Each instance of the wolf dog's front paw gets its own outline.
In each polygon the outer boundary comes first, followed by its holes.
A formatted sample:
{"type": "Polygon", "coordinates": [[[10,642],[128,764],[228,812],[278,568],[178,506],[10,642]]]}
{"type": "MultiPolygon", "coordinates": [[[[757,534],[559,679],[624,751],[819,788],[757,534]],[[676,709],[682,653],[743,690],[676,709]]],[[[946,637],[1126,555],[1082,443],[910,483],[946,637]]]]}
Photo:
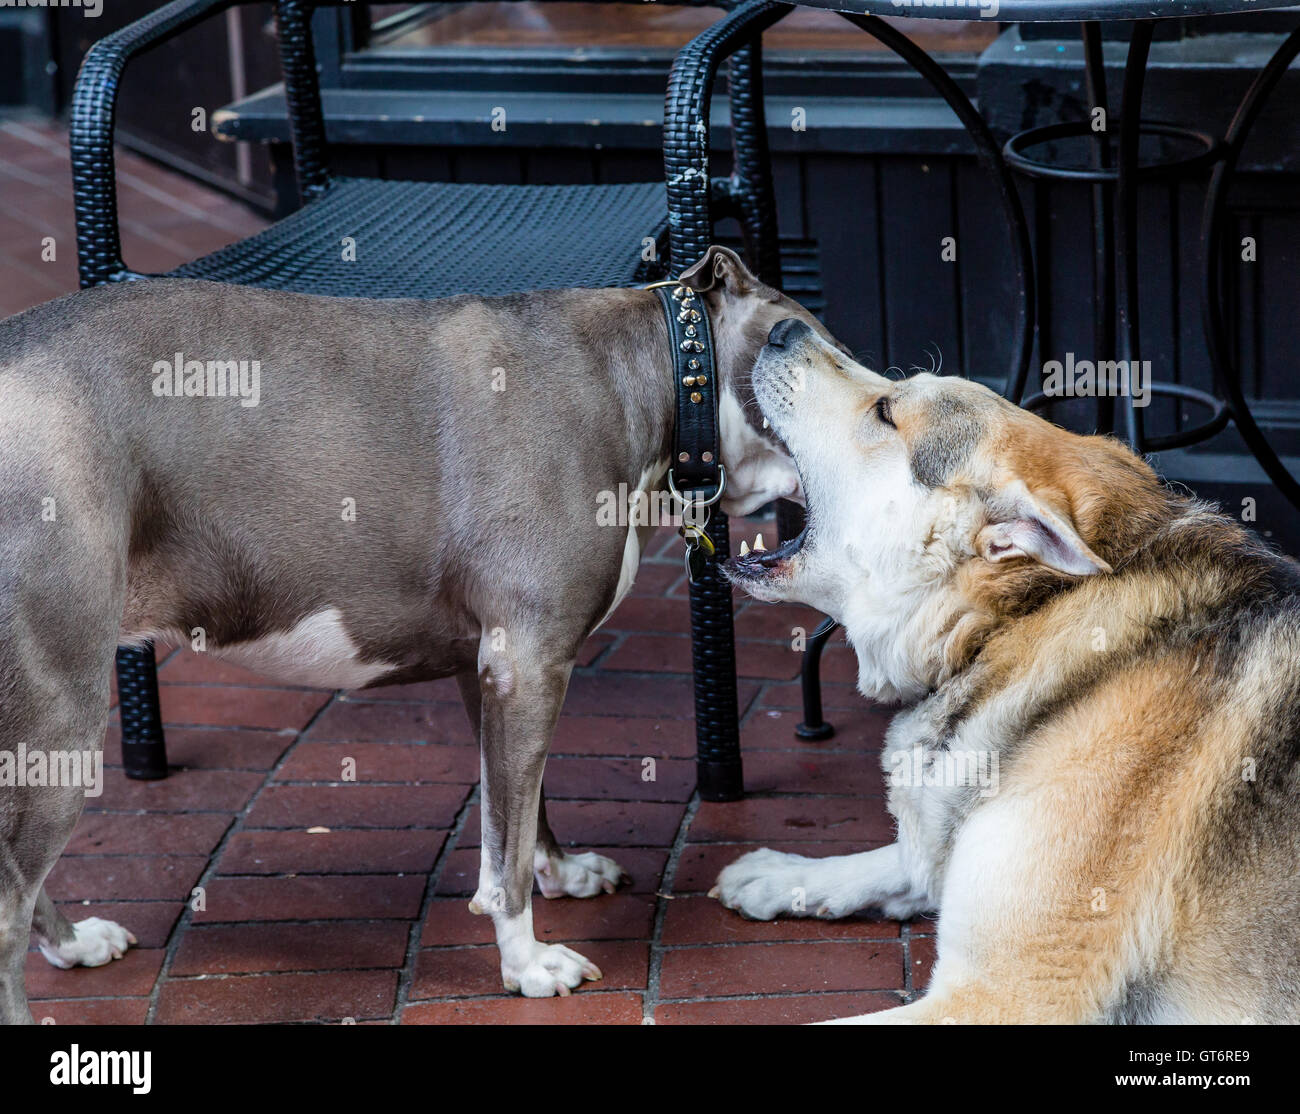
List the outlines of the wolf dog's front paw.
{"type": "Polygon", "coordinates": [[[603,977],[598,967],[578,953],[562,945],[549,945],[534,941],[532,956],[514,971],[504,961],[502,967],[503,981],[506,989],[519,992],[526,997],[567,996],[584,981],[594,981],[603,977]]]}
{"type": "Polygon", "coordinates": [[[819,912],[817,905],[810,908],[810,899],[807,889],[807,867],[814,861],[803,856],[780,852],[765,848],[743,856],[722,870],[709,896],[715,897],[728,907],[751,919],[770,920],[778,916],[807,916],[819,912]]]}
{"type": "Polygon", "coordinates": [[[104,965],[114,959],[121,958],[129,946],[137,943],[136,938],[127,930],[114,922],[95,917],[73,924],[75,939],[57,946],[41,942],[40,950],[49,963],[57,967],[67,969],[78,965],[92,967],[104,965]]]}
{"type": "Polygon", "coordinates": [[[548,899],[566,896],[583,898],[605,893],[614,893],[619,886],[630,879],[621,866],[607,857],[591,852],[573,855],[567,854],[546,855],[539,853],[534,864],[536,878],[542,895],[548,899]]]}

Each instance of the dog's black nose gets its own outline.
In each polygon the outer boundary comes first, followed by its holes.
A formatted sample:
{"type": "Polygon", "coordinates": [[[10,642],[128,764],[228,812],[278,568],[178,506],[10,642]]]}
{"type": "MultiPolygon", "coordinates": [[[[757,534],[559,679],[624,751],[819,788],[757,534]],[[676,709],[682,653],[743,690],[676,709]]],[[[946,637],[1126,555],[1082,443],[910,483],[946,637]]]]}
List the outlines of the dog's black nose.
{"type": "Polygon", "coordinates": [[[770,331],[767,342],[770,347],[783,348],[802,333],[808,330],[808,326],[802,320],[795,318],[788,318],[777,323],[770,331]]]}

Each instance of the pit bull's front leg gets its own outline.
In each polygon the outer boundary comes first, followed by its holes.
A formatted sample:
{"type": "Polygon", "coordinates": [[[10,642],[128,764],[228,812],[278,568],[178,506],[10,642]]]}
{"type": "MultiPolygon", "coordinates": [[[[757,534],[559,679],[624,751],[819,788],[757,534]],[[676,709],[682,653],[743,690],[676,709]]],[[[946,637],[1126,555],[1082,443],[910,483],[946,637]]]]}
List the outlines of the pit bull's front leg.
{"type": "MultiPolygon", "coordinates": [[[[538,816],[533,868],[539,890],[545,898],[574,897],[585,898],[613,892],[632,879],[616,861],[591,851],[574,853],[564,850],[547,821],[544,785],[538,799],[538,816]]],[[[457,677],[462,697],[475,737],[481,740],[481,695],[478,675],[462,674],[457,677]]]]}
{"type": "Polygon", "coordinates": [[[482,844],[479,885],[469,909],[493,917],[505,987],[532,998],[568,994],[584,980],[600,979],[601,973],[593,963],[565,946],[538,943],[533,930],[531,894],[544,762],[568,683],[573,660],[560,660],[544,638],[497,628],[481,640],[478,664],[480,707],[482,844]]]}

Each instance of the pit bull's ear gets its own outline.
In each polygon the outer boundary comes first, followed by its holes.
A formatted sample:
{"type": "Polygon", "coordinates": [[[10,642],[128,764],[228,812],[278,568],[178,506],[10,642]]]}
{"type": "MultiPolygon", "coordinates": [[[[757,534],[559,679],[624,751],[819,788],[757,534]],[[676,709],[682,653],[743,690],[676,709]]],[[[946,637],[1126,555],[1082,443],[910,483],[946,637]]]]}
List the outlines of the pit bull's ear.
{"type": "Polygon", "coordinates": [[[994,520],[980,530],[975,539],[975,551],[991,564],[1023,557],[1065,574],[1081,577],[1114,570],[1090,549],[1067,518],[1056,513],[1029,492],[1022,482],[1018,481],[1000,494],[989,507],[994,520]]]}
{"type": "Polygon", "coordinates": [[[751,273],[736,253],[722,246],[715,245],[710,247],[703,257],[678,276],[678,282],[699,293],[721,287],[736,295],[747,294],[759,285],[757,278],[751,273]]]}

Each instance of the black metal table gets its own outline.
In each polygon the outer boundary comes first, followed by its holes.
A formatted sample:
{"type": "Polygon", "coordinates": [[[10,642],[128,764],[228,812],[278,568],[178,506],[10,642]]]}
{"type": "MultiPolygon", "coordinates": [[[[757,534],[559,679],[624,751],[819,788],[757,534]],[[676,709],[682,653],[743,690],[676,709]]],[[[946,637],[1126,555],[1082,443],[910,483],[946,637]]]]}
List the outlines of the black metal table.
{"type": "MultiPolygon", "coordinates": [[[[1034,263],[1028,229],[1013,175],[1089,183],[1093,190],[1094,336],[1097,360],[1117,360],[1134,368],[1139,357],[1138,244],[1137,183],[1149,179],[1208,173],[1209,181],[1201,225],[1203,322],[1218,395],[1173,383],[1152,383],[1150,392],[1204,408],[1207,417],[1195,425],[1156,438],[1147,434],[1141,409],[1132,397],[1120,408],[1125,439],[1139,452],[1160,451],[1201,443],[1233,423],[1251,453],[1287,500],[1300,509],[1300,487],[1261,432],[1245,399],[1238,370],[1231,360],[1224,306],[1223,222],[1227,194],[1243,146],[1263,106],[1300,50],[1300,19],[1250,86],[1222,137],[1178,125],[1142,121],[1141,104],[1155,20],[1221,16],[1297,7],[1294,0],[950,0],[943,6],[922,0],[798,0],[793,4],[770,5],[790,11],[797,6],[835,11],[888,47],[924,76],[955,112],[973,140],[979,158],[996,182],[1017,279],[1016,338],[1005,382],[1005,397],[1032,409],[1054,400],[1042,390],[1025,399],[1036,325],[1034,263]],[[999,144],[969,98],[937,62],[881,16],[957,20],[985,19],[1029,23],[1078,22],[1083,36],[1087,96],[1094,113],[1109,119],[1102,44],[1102,24],[1121,21],[1131,28],[1124,74],[1118,135],[1113,143],[1108,123],[1098,132],[1089,121],[1064,122],[1022,131],[999,144]],[[1089,165],[1064,165],[1036,155],[1034,150],[1063,139],[1091,139],[1089,165]],[[1145,163],[1138,156],[1143,135],[1177,140],[1192,148],[1187,156],[1145,163]]],[[[806,739],[828,738],[834,730],[822,718],[819,685],[819,656],[836,625],[827,619],[810,638],[803,668],[804,719],[795,732],[806,739]]],[[[1115,432],[1116,399],[1099,391],[1096,419],[1098,432],[1115,432]]]]}
{"type": "Polygon", "coordinates": [[[799,0],[795,6],[818,8],[853,14],[967,21],[973,18],[986,18],[1000,22],[1060,22],[1123,21],[1210,16],[1294,7],[1296,0],[997,0],[896,0],[799,0]]]}

